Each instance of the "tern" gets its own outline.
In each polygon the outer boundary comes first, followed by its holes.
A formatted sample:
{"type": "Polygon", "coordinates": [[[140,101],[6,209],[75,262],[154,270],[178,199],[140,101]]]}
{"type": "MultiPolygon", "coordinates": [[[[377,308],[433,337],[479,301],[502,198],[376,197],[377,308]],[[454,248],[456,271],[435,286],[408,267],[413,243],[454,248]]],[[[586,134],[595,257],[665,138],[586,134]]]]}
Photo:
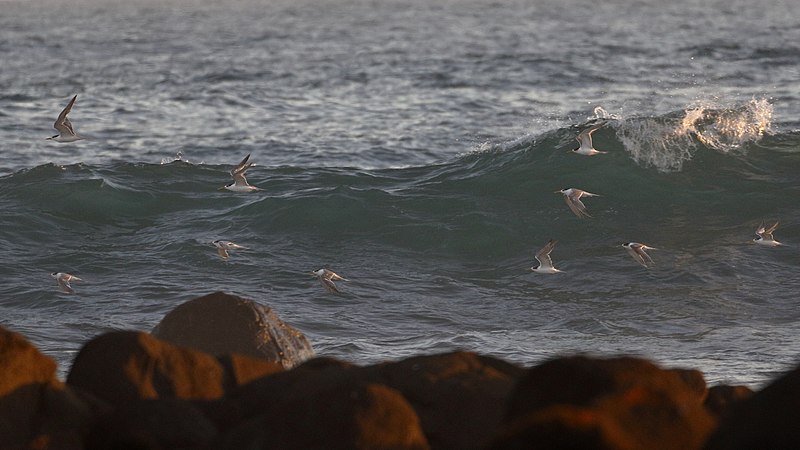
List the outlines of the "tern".
{"type": "Polygon", "coordinates": [[[223,259],[227,259],[229,256],[228,250],[235,250],[246,249],[246,247],[241,246],[233,242],[224,240],[216,240],[211,243],[217,248],[218,253],[223,259]]]}
{"type": "Polygon", "coordinates": [[[574,188],[566,188],[559,191],[555,191],[555,193],[560,193],[564,195],[565,201],[573,213],[580,218],[587,217],[591,217],[586,210],[586,207],[580,199],[582,197],[588,197],[599,196],[598,194],[594,194],[589,192],[574,188]]]}
{"type": "Polygon", "coordinates": [[[54,127],[59,133],[59,134],[45,139],[49,140],[53,140],[57,142],[73,142],[84,138],[77,135],[74,131],[72,124],[67,116],[71,110],[76,100],[77,96],[75,95],[61,112],[55,122],[54,127]]]}
{"type": "Polygon", "coordinates": [[[249,153],[241,162],[230,171],[230,173],[233,179],[233,182],[220,188],[220,190],[227,190],[235,192],[252,192],[261,190],[260,188],[250,185],[245,176],[246,171],[254,164],[252,162],[248,163],[250,157],[249,153]]]}
{"type": "Polygon", "coordinates": [[[554,267],[550,254],[556,245],[557,241],[551,239],[543,248],[536,253],[535,257],[539,264],[537,267],[531,267],[531,270],[536,273],[552,274],[562,272],[562,271],[554,267]]]}
{"type": "Polygon", "coordinates": [[[650,247],[644,244],[633,242],[623,243],[622,245],[629,253],[635,261],[645,267],[650,267],[654,262],[650,256],[646,252],[646,250],[656,250],[656,248],[650,247]]]}
{"type": "Polygon", "coordinates": [[[56,272],[49,274],[56,280],[58,285],[63,292],[73,294],[76,292],[70,285],[70,281],[83,281],[82,279],[67,273],[56,272]]]}
{"type": "Polygon", "coordinates": [[[759,236],[752,241],[760,245],[774,247],[784,245],[774,239],[773,234],[777,228],[780,222],[778,221],[767,229],[762,222],[758,229],[754,232],[759,236]]]}
{"type": "Polygon", "coordinates": [[[334,272],[330,270],[322,268],[316,271],[311,272],[311,275],[318,277],[319,280],[323,287],[330,293],[340,293],[333,281],[349,281],[349,280],[340,276],[334,272]]]}
{"type": "Polygon", "coordinates": [[[593,148],[592,138],[592,134],[604,125],[598,125],[586,130],[581,132],[577,135],[576,140],[581,144],[578,148],[571,150],[574,153],[587,156],[593,156],[599,154],[604,154],[608,152],[604,151],[600,151],[593,148]]]}

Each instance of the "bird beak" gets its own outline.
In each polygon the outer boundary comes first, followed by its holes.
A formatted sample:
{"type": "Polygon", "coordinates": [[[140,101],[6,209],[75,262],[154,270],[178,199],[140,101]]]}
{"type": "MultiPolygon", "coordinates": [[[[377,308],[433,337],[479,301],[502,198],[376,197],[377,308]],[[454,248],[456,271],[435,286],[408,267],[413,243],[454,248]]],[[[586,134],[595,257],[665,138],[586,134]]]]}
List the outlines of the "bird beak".
{"type": "Polygon", "coordinates": [[[219,187],[218,190],[221,191],[225,190],[225,186],[221,186],[223,187],[219,187]]]}

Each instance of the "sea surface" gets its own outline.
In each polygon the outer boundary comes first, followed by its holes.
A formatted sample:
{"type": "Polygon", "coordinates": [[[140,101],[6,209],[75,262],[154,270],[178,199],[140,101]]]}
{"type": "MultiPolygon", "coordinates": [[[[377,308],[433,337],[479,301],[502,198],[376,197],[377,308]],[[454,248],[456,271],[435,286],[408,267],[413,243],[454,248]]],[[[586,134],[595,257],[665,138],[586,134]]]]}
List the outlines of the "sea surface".
{"type": "Polygon", "coordinates": [[[308,336],[318,354],[364,364],[457,349],[472,350],[528,366],[562,354],[640,355],[666,366],[700,368],[710,382],[760,386],[800,362],[800,23],[794,2],[727,0],[494,1],[490,0],[94,1],[0,1],[0,324],[23,334],[59,364],[62,377],[82,344],[101,333],[122,329],[151,330],[168,311],[189,299],[222,289],[267,304],[308,336]],[[69,119],[86,140],[70,143],[51,142],[53,120],[74,94],[78,97],[69,119]],[[264,191],[241,195],[217,189],[230,182],[229,169],[250,153],[249,181],[264,191]],[[602,195],[585,200],[591,219],[576,218],[556,191],[569,186],[602,195]],[[551,256],[562,274],[533,274],[534,255],[550,238],[559,241],[551,256]],[[593,144],[608,153],[589,158],[572,153],[577,133],[599,123],[593,144]],[[324,266],[351,280],[338,283],[341,294],[330,294],[308,273],[324,266]],[[787,245],[771,249],[751,243],[761,222],[781,222],[774,237],[787,245]],[[652,246],[653,267],[640,267],[620,245],[631,240],[652,246]],[[78,275],[74,296],[60,292],[50,272],[78,275]],[[246,247],[223,261],[210,242],[227,239],[246,247]]]}

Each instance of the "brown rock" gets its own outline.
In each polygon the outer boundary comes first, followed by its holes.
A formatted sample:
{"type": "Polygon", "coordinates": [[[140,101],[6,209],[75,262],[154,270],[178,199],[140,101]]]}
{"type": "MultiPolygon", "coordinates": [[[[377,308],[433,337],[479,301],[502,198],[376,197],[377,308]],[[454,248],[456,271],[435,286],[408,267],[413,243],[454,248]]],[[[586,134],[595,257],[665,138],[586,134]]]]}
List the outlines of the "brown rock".
{"type": "Polygon", "coordinates": [[[177,398],[182,399],[215,399],[221,397],[225,391],[259,376],[263,376],[282,370],[279,365],[258,359],[235,355],[218,358],[205,353],[176,346],[159,340],[145,333],[128,331],[118,331],[99,336],[85,345],[77,355],[67,379],[68,384],[82,389],[114,405],[121,405],[141,399],[177,398]]]}
{"type": "Polygon", "coordinates": [[[62,384],[56,377],[56,365],[53,360],[43,355],[22,336],[0,327],[0,401],[0,448],[52,448],[77,449],[82,448],[84,437],[94,419],[89,407],[62,384]]]}
{"type": "Polygon", "coordinates": [[[152,334],[160,339],[215,355],[221,355],[235,353],[260,358],[279,363],[288,369],[315,355],[311,345],[303,333],[282,321],[272,309],[248,299],[220,292],[216,292],[184,303],[169,312],[153,330],[152,334]]]}
{"type": "Polygon", "coordinates": [[[550,443],[546,448],[661,449],[699,449],[715,424],[703,405],[706,391],[702,375],[696,371],[662,369],[646,360],[630,357],[599,359],[578,356],[552,360],[531,369],[520,380],[510,398],[508,410],[503,426],[492,445],[494,449],[521,448],[534,437],[550,443]]]}
{"type": "Polygon", "coordinates": [[[800,444],[800,416],[797,411],[800,400],[800,366],[789,372],[749,398],[736,402],[722,418],[719,426],[706,445],[707,450],[769,449],[773,450],[788,449],[797,449],[800,444]]]}
{"type": "Polygon", "coordinates": [[[722,416],[728,412],[734,404],[750,397],[753,393],[752,389],[746,386],[738,385],[734,386],[726,385],[718,385],[710,388],[705,403],[706,408],[716,417],[722,416]]]}
{"type": "Polygon", "coordinates": [[[125,449],[177,450],[206,448],[218,434],[215,427],[191,402],[175,399],[166,399],[162,400],[139,400],[118,406],[114,412],[106,416],[93,430],[87,441],[86,450],[125,449]]]}
{"type": "Polygon", "coordinates": [[[263,407],[262,414],[227,432],[213,448],[237,450],[243,448],[258,449],[343,449],[429,449],[415,412],[399,393],[382,385],[365,383],[354,379],[349,379],[325,385],[313,391],[295,390],[285,393],[263,407]]]}
{"type": "Polygon", "coordinates": [[[489,441],[502,418],[507,398],[517,379],[524,372],[521,368],[497,359],[466,352],[454,352],[445,354],[414,357],[400,361],[386,363],[364,368],[364,375],[369,381],[382,383],[402,393],[419,415],[423,429],[432,448],[455,448],[462,449],[483,448],[489,441]]]}

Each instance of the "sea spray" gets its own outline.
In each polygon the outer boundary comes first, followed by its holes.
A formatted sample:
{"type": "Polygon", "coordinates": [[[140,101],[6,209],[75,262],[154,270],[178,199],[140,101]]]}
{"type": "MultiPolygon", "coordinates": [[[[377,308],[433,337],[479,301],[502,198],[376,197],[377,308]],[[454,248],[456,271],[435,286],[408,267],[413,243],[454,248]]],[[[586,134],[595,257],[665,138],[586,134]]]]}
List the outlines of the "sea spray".
{"type": "Polygon", "coordinates": [[[707,102],[703,102],[688,108],[680,114],[651,118],[630,118],[619,121],[615,125],[617,135],[626,150],[637,164],[644,167],[653,167],[662,172],[680,171],[685,163],[692,158],[700,146],[721,152],[726,153],[742,148],[743,144],[757,141],[770,130],[773,110],[771,103],[765,99],[754,99],[745,104],[729,108],[719,108],[707,102]]]}

